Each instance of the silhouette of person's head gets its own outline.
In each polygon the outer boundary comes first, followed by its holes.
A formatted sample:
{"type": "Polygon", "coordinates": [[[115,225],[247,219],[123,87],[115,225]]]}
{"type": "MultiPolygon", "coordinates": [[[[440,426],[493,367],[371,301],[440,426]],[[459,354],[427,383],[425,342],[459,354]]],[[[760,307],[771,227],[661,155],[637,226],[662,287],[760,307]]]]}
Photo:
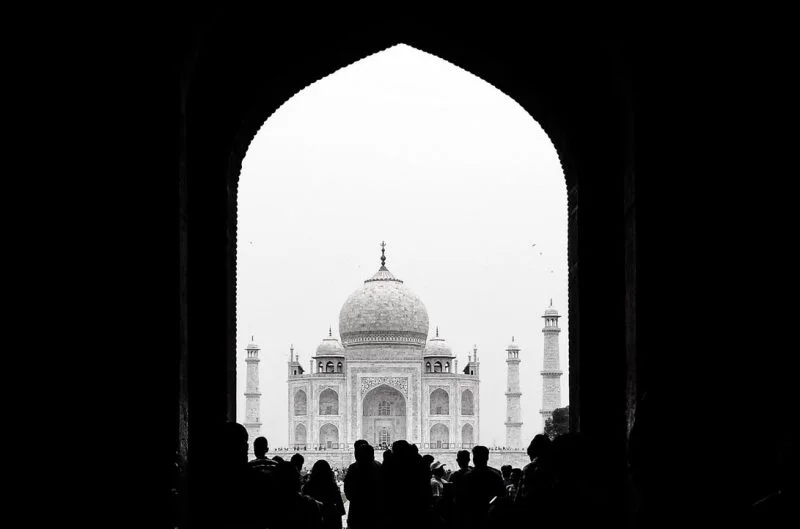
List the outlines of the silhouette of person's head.
{"type": "Polygon", "coordinates": [[[374,449],[368,442],[364,441],[361,444],[358,440],[355,445],[355,452],[354,454],[356,461],[363,464],[370,463],[374,461],[374,449]]]}
{"type": "Polygon", "coordinates": [[[293,465],[297,468],[298,472],[301,472],[303,467],[304,459],[303,455],[299,453],[295,453],[291,458],[290,460],[293,465]]]}
{"type": "Polygon", "coordinates": [[[246,429],[243,425],[233,422],[228,422],[223,426],[222,435],[222,448],[223,452],[222,457],[227,463],[246,463],[248,455],[248,434],[246,429]]]}
{"type": "Polygon", "coordinates": [[[268,440],[262,436],[255,439],[253,443],[253,446],[255,457],[259,459],[263,459],[269,451],[268,440]]]}
{"type": "Polygon", "coordinates": [[[412,444],[411,446],[411,450],[414,455],[418,455],[419,454],[419,450],[417,445],[416,444],[412,444]]]}
{"type": "Polygon", "coordinates": [[[465,450],[460,450],[457,454],[456,459],[458,464],[460,468],[467,468],[469,464],[470,460],[470,455],[469,451],[465,450]]]}
{"type": "Polygon", "coordinates": [[[359,451],[362,446],[369,445],[368,441],[367,441],[363,439],[359,439],[354,442],[354,455],[357,460],[358,460],[358,455],[359,451]]]}
{"type": "Polygon", "coordinates": [[[406,461],[410,459],[414,454],[412,446],[407,441],[403,440],[396,440],[392,446],[393,460],[398,461],[406,461]]]}
{"type": "Polygon", "coordinates": [[[314,464],[311,471],[310,480],[316,483],[325,482],[331,482],[335,481],[334,473],[329,464],[325,459],[321,459],[314,464]]]}
{"type": "Polygon", "coordinates": [[[480,445],[476,445],[472,450],[472,455],[474,464],[476,468],[485,468],[488,464],[489,454],[489,450],[487,447],[480,445]]]}
{"type": "Polygon", "coordinates": [[[502,465],[500,471],[501,469],[501,474],[504,480],[506,480],[510,478],[511,473],[512,469],[511,465],[502,465]]]}
{"type": "Polygon", "coordinates": [[[388,463],[391,459],[392,457],[392,453],[391,449],[386,449],[383,453],[383,462],[384,464],[388,463]]]}
{"type": "Polygon", "coordinates": [[[299,492],[301,487],[301,478],[296,466],[289,462],[281,461],[276,468],[275,476],[276,480],[277,490],[279,494],[286,495],[293,493],[299,492]]]}
{"type": "Polygon", "coordinates": [[[522,470],[519,468],[513,468],[511,471],[510,476],[510,480],[513,484],[517,485],[520,483],[522,474],[522,470]]]}
{"type": "Polygon", "coordinates": [[[547,455],[551,447],[551,442],[548,436],[543,434],[537,434],[532,440],[527,449],[527,454],[531,460],[532,460],[538,457],[547,455]]]}

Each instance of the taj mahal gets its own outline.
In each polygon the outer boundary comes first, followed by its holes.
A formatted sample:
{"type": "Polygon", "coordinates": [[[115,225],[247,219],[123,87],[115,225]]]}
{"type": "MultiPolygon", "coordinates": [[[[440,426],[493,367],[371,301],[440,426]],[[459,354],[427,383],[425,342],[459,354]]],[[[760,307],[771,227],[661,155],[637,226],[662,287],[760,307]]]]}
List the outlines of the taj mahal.
{"type": "MultiPolygon", "coordinates": [[[[387,447],[397,440],[404,439],[419,446],[422,451],[439,452],[439,459],[455,461],[455,451],[480,444],[480,364],[477,346],[460,369],[456,356],[437,327],[430,333],[428,313],[421,299],[386,267],[385,243],[381,243],[381,267],[345,300],[339,314],[339,339],[330,330],[311,357],[309,370],[304,369],[292,347],[287,364],[288,436],[290,448],[314,458],[314,453],[322,452],[328,460],[341,458],[344,465],[350,458],[354,441],[364,439],[376,447],[387,447]]],[[[521,393],[519,389],[519,349],[513,339],[507,347],[506,428],[506,446],[515,453],[506,456],[524,463],[526,458],[524,450],[530,439],[521,439],[521,393]]],[[[560,375],[558,352],[558,315],[552,305],[544,314],[545,355],[542,418],[560,406],[560,375]]],[[[246,425],[251,440],[260,435],[260,393],[258,387],[258,346],[252,342],[247,349],[246,425]]]]}

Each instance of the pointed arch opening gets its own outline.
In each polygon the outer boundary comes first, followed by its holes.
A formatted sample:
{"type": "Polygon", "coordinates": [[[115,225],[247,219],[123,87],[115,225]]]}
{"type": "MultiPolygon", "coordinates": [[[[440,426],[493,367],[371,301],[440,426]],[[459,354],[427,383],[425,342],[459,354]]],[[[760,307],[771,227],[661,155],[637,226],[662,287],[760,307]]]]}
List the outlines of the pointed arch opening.
{"type": "Polygon", "coordinates": [[[468,389],[462,390],[461,399],[461,415],[474,415],[474,399],[472,391],[468,389]]]}
{"type": "MultiPolygon", "coordinates": [[[[503,43],[464,43],[455,49],[445,38],[427,34],[416,41],[427,50],[454,61],[513,95],[547,130],[557,144],[570,189],[570,313],[576,326],[570,336],[570,420],[574,427],[601,437],[624,439],[618,430],[619,416],[631,423],[638,393],[636,382],[636,254],[634,185],[633,113],[628,78],[625,52],[617,54],[603,44],[602,51],[573,54],[564,48],[550,50],[541,70],[536,71],[530,53],[513,54],[503,43]],[[581,86],[590,97],[570,104],[568,86],[581,86]],[[624,207],[624,214],[605,214],[601,204],[616,200],[624,207]],[[588,353],[606,348],[622,358],[593,360],[588,353]],[[603,286],[609,277],[624,277],[625,297],[616,285],[603,286]],[[610,65],[622,65],[620,72],[593,78],[585,73],[615,70],[610,65]],[[585,386],[586,417],[584,422],[578,383],[585,386]],[[612,381],[628,360],[628,380],[612,381]],[[579,183],[582,199],[580,221],[577,216],[579,183]],[[624,395],[628,401],[618,405],[617,395],[624,395]]],[[[181,302],[174,320],[185,326],[179,351],[180,385],[177,399],[181,410],[192,408],[191,413],[181,413],[176,435],[184,461],[190,447],[189,430],[197,440],[212,435],[212,425],[237,418],[236,372],[236,310],[231,293],[236,291],[237,179],[248,144],[265,119],[314,77],[320,78],[397,42],[382,36],[364,40],[363,47],[343,47],[315,58],[311,70],[293,72],[279,79],[267,65],[254,74],[228,76],[226,57],[236,57],[240,64],[254,64],[282,49],[278,42],[259,37],[260,48],[246,46],[236,37],[256,28],[237,17],[220,23],[203,42],[188,47],[182,59],[187,71],[181,96],[180,232],[181,302]],[[187,222],[182,218],[189,212],[203,222],[187,222]],[[206,350],[185,343],[214,344],[206,350]],[[187,365],[193,365],[191,374],[183,375],[187,365]],[[271,90],[253,90],[259,86],[269,86],[271,90]]],[[[287,50],[286,64],[301,57],[287,50]]],[[[207,454],[203,444],[196,441],[195,453],[207,454]]],[[[409,38],[401,30],[397,39],[409,38]]]]}
{"type": "Polygon", "coordinates": [[[339,431],[336,425],[330,424],[324,424],[320,430],[320,445],[326,449],[337,449],[339,445],[339,431]]]}
{"type": "Polygon", "coordinates": [[[321,391],[319,398],[319,415],[339,415],[339,397],[337,392],[329,388],[321,391]]]}
{"type": "Polygon", "coordinates": [[[294,398],[294,415],[307,415],[307,396],[305,391],[301,389],[296,392],[294,398]]]}
{"type": "Polygon", "coordinates": [[[473,428],[471,424],[465,424],[462,428],[462,449],[469,449],[473,447],[475,443],[474,438],[474,432],[473,428]]]}
{"type": "Polygon", "coordinates": [[[430,415],[447,415],[450,413],[449,404],[449,396],[448,392],[440,388],[433,391],[430,396],[430,415]]]}
{"type": "Polygon", "coordinates": [[[306,428],[304,424],[297,424],[294,431],[295,445],[295,449],[304,449],[307,444],[307,432],[306,428]]]}
{"type": "Polygon", "coordinates": [[[369,391],[364,397],[362,404],[363,411],[361,420],[362,424],[361,438],[365,439],[375,446],[379,446],[388,439],[390,444],[396,440],[407,438],[406,399],[400,391],[387,385],[383,384],[369,391]]]}
{"type": "Polygon", "coordinates": [[[446,449],[450,447],[449,432],[449,428],[445,425],[440,423],[433,426],[430,432],[430,442],[431,448],[446,449]]]}

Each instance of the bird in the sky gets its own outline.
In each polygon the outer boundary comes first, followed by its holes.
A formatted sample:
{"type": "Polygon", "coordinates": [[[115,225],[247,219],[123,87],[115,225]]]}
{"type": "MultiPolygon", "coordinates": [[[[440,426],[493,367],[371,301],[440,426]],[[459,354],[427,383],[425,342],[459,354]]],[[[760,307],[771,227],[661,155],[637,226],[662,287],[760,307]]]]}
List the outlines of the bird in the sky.
{"type": "Polygon", "coordinates": [[[540,252],[539,255],[542,255],[542,252],[540,252]]]}
{"type": "Polygon", "coordinates": [[[532,244],[532,247],[535,247],[536,245],[536,243],[532,244]]]}

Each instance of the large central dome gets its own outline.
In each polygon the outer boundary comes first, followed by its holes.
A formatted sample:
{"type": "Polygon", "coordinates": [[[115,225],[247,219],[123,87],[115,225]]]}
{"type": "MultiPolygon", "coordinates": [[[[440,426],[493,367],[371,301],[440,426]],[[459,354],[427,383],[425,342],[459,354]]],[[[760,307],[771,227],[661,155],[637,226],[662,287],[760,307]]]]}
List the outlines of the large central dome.
{"type": "Polygon", "coordinates": [[[339,320],[340,337],[344,346],[387,344],[424,346],[427,339],[429,325],[428,314],[421,300],[385,267],[385,257],[382,257],[382,265],[372,278],[366,280],[363,287],[352,293],[341,308],[339,320]]]}

